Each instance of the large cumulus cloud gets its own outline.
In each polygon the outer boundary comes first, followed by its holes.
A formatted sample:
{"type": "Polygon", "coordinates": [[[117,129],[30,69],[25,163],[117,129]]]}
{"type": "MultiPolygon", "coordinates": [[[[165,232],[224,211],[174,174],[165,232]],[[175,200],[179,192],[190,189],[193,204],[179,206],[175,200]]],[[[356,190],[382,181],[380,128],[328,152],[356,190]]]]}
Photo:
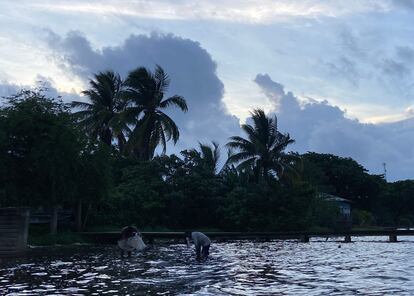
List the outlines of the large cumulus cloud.
{"type": "Polygon", "coordinates": [[[414,174],[414,118],[392,123],[380,124],[366,124],[347,118],[345,111],[336,106],[331,105],[326,101],[321,102],[315,101],[303,102],[291,93],[285,91],[282,85],[274,81],[266,74],[258,74],[254,80],[264,93],[274,104],[273,112],[277,114],[279,127],[283,132],[289,132],[296,142],[291,149],[301,152],[313,151],[323,153],[330,153],[345,157],[352,157],[363,165],[373,173],[383,173],[382,163],[386,163],[388,171],[388,179],[392,180],[413,178],[414,174]]]}
{"type": "Polygon", "coordinates": [[[132,35],[119,46],[110,46],[99,49],[94,49],[88,39],[79,32],[71,32],[62,37],[52,32],[48,32],[47,42],[53,53],[55,61],[60,67],[85,80],[90,79],[93,73],[109,69],[115,70],[125,77],[129,71],[139,66],[143,66],[153,69],[156,64],[161,65],[171,78],[169,94],[178,94],[184,96],[190,109],[187,114],[171,109],[167,113],[171,115],[180,128],[181,134],[178,146],[171,151],[176,152],[181,149],[194,147],[198,141],[205,142],[215,140],[224,144],[229,136],[239,133],[239,120],[228,113],[222,101],[224,86],[217,76],[216,71],[216,65],[207,51],[201,47],[199,43],[172,35],[156,34],[148,35],[132,35]]]}

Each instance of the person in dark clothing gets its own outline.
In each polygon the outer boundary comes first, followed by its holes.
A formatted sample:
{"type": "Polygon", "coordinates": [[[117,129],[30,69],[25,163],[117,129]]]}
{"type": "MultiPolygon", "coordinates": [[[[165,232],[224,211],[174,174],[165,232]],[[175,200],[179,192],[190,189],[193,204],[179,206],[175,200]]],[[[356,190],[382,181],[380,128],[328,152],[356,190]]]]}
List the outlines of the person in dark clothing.
{"type": "Polygon", "coordinates": [[[132,226],[125,226],[121,231],[120,236],[120,240],[125,239],[132,237],[136,234],[138,234],[138,231],[136,227],[132,226]]]}

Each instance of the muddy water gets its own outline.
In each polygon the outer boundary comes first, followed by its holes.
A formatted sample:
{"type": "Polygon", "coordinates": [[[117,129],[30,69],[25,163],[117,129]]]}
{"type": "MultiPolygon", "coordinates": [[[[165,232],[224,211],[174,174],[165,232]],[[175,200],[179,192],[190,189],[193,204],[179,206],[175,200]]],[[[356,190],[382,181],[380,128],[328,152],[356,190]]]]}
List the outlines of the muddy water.
{"type": "Polygon", "coordinates": [[[114,246],[79,246],[52,248],[35,248],[24,258],[3,260],[0,264],[0,295],[187,295],[191,294],[200,295],[392,295],[414,295],[414,239],[404,238],[399,243],[387,243],[384,238],[361,238],[352,243],[346,244],[331,241],[315,240],[310,243],[299,243],[294,241],[248,242],[216,243],[211,246],[211,258],[204,262],[196,262],[193,251],[182,244],[160,244],[127,259],[120,258],[118,249],[114,246]]]}

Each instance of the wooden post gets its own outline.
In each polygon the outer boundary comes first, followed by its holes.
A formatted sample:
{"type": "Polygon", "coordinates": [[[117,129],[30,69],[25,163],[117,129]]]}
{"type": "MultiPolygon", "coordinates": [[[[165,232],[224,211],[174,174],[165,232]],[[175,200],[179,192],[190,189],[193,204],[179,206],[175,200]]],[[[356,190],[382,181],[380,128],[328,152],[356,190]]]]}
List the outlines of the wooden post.
{"type": "Polygon", "coordinates": [[[389,235],[389,242],[398,242],[397,237],[398,236],[394,234],[390,234],[392,235],[389,235]]]}
{"type": "Polygon", "coordinates": [[[302,235],[299,240],[301,242],[305,243],[309,242],[309,236],[305,235],[302,235]]]}
{"type": "Polygon", "coordinates": [[[346,235],[344,241],[346,243],[350,243],[351,241],[351,236],[350,235],[346,235]]]}

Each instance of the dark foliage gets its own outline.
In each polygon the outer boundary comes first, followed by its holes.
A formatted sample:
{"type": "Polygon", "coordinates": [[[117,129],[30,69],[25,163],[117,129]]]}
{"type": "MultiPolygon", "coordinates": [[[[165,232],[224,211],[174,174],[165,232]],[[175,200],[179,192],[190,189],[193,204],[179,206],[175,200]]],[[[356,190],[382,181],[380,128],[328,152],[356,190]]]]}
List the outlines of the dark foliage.
{"type": "Polygon", "coordinates": [[[77,230],[81,223],[91,226],[102,225],[121,226],[135,224],[141,228],[162,229],[212,229],[234,231],[276,231],[334,227],[338,210],[336,206],[320,197],[319,193],[327,193],[351,200],[355,224],[361,226],[405,226],[414,224],[414,180],[387,183],[381,175],[370,175],[360,164],[349,158],[311,152],[301,155],[285,152],[292,139],[277,129],[276,118],[270,118],[261,110],[254,110],[252,125],[242,125],[247,137],[231,137],[228,146],[233,149],[228,153],[228,161],[219,161],[224,154],[216,143],[200,144],[198,148],[182,151],[180,155],[161,155],[153,157],[154,150],[159,144],[164,148],[168,139],[178,140],[178,128],[161,110],[173,104],[186,111],[185,101],[179,96],[162,99],[169,82],[168,76],[159,68],[153,73],[141,67],[132,72],[125,84],[113,72],[99,73],[91,83],[92,87],[86,94],[92,99],[90,104],[76,103],[71,106],[84,107],[84,111],[75,113],[59,100],[47,98],[39,91],[25,91],[6,99],[0,110],[0,206],[26,206],[47,208],[55,206],[77,209],[77,230]]]}

